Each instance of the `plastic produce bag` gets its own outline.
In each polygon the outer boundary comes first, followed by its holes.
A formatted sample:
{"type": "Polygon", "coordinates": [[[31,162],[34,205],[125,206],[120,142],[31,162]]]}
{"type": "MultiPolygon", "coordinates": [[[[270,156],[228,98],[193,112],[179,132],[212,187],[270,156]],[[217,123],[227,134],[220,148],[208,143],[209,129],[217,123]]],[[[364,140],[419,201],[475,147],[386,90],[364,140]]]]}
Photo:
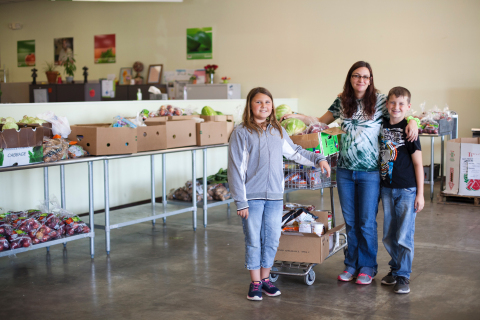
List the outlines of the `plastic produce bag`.
{"type": "Polygon", "coordinates": [[[10,243],[11,249],[15,249],[25,247],[29,247],[32,245],[32,241],[30,237],[28,236],[26,232],[19,230],[14,230],[11,235],[7,235],[7,238],[10,243]]]}
{"type": "Polygon", "coordinates": [[[10,250],[10,245],[6,237],[6,235],[0,234],[0,252],[8,250],[10,250]]]}
{"type": "Polygon", "coordinates": [[[44,139],[43,144],[43,156],[44,162],[54,162],[68,158],[68,152],[69,144],[67,140],[55,135],[53,139],[44,139]]]}
{"type": "Polygon", "coordinates": [[[68,150],[68,158],[72,159],[77,158],[83,157],[87,155],[89,153],[80,146],[76,144],[72,144],[74,145],[69,145],[68,150]]]}
{"type": "Polygon", "coordinates": [[[37,115],[37,118],[45,120],[48,122],[52,123],[52,131],[53,135],[59,135],[63,138],[68,138],[68,137],[71,132],[70,126],[67,117],[57,116],[51,111],[49,111],[49,112],[37,115]]]}

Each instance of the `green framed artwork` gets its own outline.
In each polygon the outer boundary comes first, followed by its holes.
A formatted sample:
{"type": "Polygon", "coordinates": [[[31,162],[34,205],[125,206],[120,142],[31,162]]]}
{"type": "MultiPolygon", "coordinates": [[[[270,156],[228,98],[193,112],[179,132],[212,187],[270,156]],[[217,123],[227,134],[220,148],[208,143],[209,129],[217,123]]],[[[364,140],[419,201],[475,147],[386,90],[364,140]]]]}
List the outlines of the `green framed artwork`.
{"type": "Polygon", "coordinates": [[[212,27],[208,27],[206,28],[193,28],[187,29],[187,60],[202,59],[212,59],[212,27]]]}
{"type": "Polygon", "coordinates": [[[20,67],[28,67],[35,66],[35,40],[26,40],[24,41],[17,41],[17,66],[20,67]]]}

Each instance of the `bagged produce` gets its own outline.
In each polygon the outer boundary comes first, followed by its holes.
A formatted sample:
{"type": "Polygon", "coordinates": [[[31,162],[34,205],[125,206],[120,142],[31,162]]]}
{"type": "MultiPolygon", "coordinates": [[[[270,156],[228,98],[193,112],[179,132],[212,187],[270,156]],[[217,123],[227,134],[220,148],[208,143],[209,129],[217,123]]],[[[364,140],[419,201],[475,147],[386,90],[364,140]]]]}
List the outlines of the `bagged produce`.
{"type": "Polygon", "coordinates": [[[160,115],[158,116],[179,116],[183,115],[183,111],[182,109],[177,107],[173,107],[172,105],[162,105],[159,110],[158,114],[160,115]]]}
{"type": "Polygon", "coordinates": [[[7,238],[10,243],[11,249],[15,249],[25,247],[23,248],[29,247],[32,245],[32,241],[30,237],[28,236],[26,232],[19,230],[14,230],[11,235],[8,235],[7,238]]]}
{"type": "Polygon", "coordinates": [[[6,237],[7,236],[0,233],[0,252],[8,250],[10,250],[10,245],[6,237]]]}
{"type": "Polygon", "coordinates": [[[301,133],[306,129],[306,126],[304,122],[298,119],[294,118],[289,118],[281,122],[281,124],[285,129],[287,133],[289,136],[301,133]]]}
{"type": "Polygon", "coordinates": [[[0,234],[2,234],[8,236],[12,234],[14,229],[11,225],[3,221],[4,222],[0,222],[0,234]]]}
{"type": "Polygon", "coordinates": [[[67,236],[71,236],[75,234],[89,233],[90,229],[86,223],[81,220],[78,216],[63,216],[63,221],[65,225],[65,232],[67,236]]]}
{"type": "Polygon", "coordinates": [[[83,149],[83,147],[75,143],[78,143],[75,141],[73,145],[71,141],[68,149],[68,158],[72,159],[77,158],[83,157],[88,155],[88,153],[87,151],[83,149]]]}
{"type": "Polygon", "coordinates": [[[52,139],[48,139],[44,138],[43,143],[43,156],[44,162],[55,162],[61,160],[68,159],[68,152],[69,144],[67,140],[60,137],[60,136],[56,135],[52,139]]]}
{"type": "Polygon", "coordinates": [[[231,195],[228,189],[222,184],[218,184],[216,185],[215,185],[212,191],[213,191],[213,196],[212,196],[214,200],[223,201],[224,201],[231,198],[231,195]]]}

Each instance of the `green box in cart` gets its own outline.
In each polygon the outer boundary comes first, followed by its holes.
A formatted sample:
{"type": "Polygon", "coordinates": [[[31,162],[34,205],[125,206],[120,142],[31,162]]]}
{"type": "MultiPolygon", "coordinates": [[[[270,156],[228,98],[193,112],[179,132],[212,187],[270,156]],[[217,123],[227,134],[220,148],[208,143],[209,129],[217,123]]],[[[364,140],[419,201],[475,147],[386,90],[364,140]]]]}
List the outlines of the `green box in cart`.
{"type": "Polygon", "coordinates": [[[315,152],[318,149],[322,155],[327,156],[333,154],[339,151],[338,136],[345,133],[338,126],[333,128],[329,128],[318,133],[314,133],[303,135],[295,135],[290,137],[295,144],[302,146],[304,149],[315,152]]]}

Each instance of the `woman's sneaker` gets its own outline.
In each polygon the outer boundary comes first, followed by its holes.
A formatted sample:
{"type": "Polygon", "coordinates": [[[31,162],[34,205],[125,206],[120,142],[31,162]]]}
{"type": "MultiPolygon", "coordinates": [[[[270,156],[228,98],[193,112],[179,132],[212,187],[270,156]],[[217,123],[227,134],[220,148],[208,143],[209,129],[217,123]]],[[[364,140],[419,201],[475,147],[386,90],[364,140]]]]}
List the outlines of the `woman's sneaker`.
{"type": "Polygon", "coordinates": [[[336,278],[340,281],[348,282],[353,280],[354,279],[354,275],[348,272],[348,271],[344,271],[336,278]]]}
{"type": "Polygon", "coordinates": [[[399,276],[396,279],[397,281],[394,287],[394,292],[400,294],[406,294],[410,292],[409,283],[409,279],[405,277],[399,276]]]}
{"type": "Polygon", "coordinates": [[[397,283],[395,276],[394,277],[391,270],[386,276],[382,278],[381,283],[385,285],[393,285],[397,283]]]}
{"type": "Polygon", "coordinates": [[[279,296],[281,293],[279,289],[267,278],[263,279],[262,280],[262,288],[264,293],[268,296],[272,297],[279,296]]]}
{"type": "Polygon", "coordinates": [[[365,285],[371,284],[371,283],[373,279],[372,277],[364,273],[360,273],[357,278],[356,283],[356,284],[365,285]]]}
{"type": "Polygon", "coordinates": [[[255,282],[251,282],[249,290],[247,297],[248,300],[258,301],[262,300],[262,292],[261,290],[262,286],[262,282],[260,281],[253,281],[255,282]]]}

